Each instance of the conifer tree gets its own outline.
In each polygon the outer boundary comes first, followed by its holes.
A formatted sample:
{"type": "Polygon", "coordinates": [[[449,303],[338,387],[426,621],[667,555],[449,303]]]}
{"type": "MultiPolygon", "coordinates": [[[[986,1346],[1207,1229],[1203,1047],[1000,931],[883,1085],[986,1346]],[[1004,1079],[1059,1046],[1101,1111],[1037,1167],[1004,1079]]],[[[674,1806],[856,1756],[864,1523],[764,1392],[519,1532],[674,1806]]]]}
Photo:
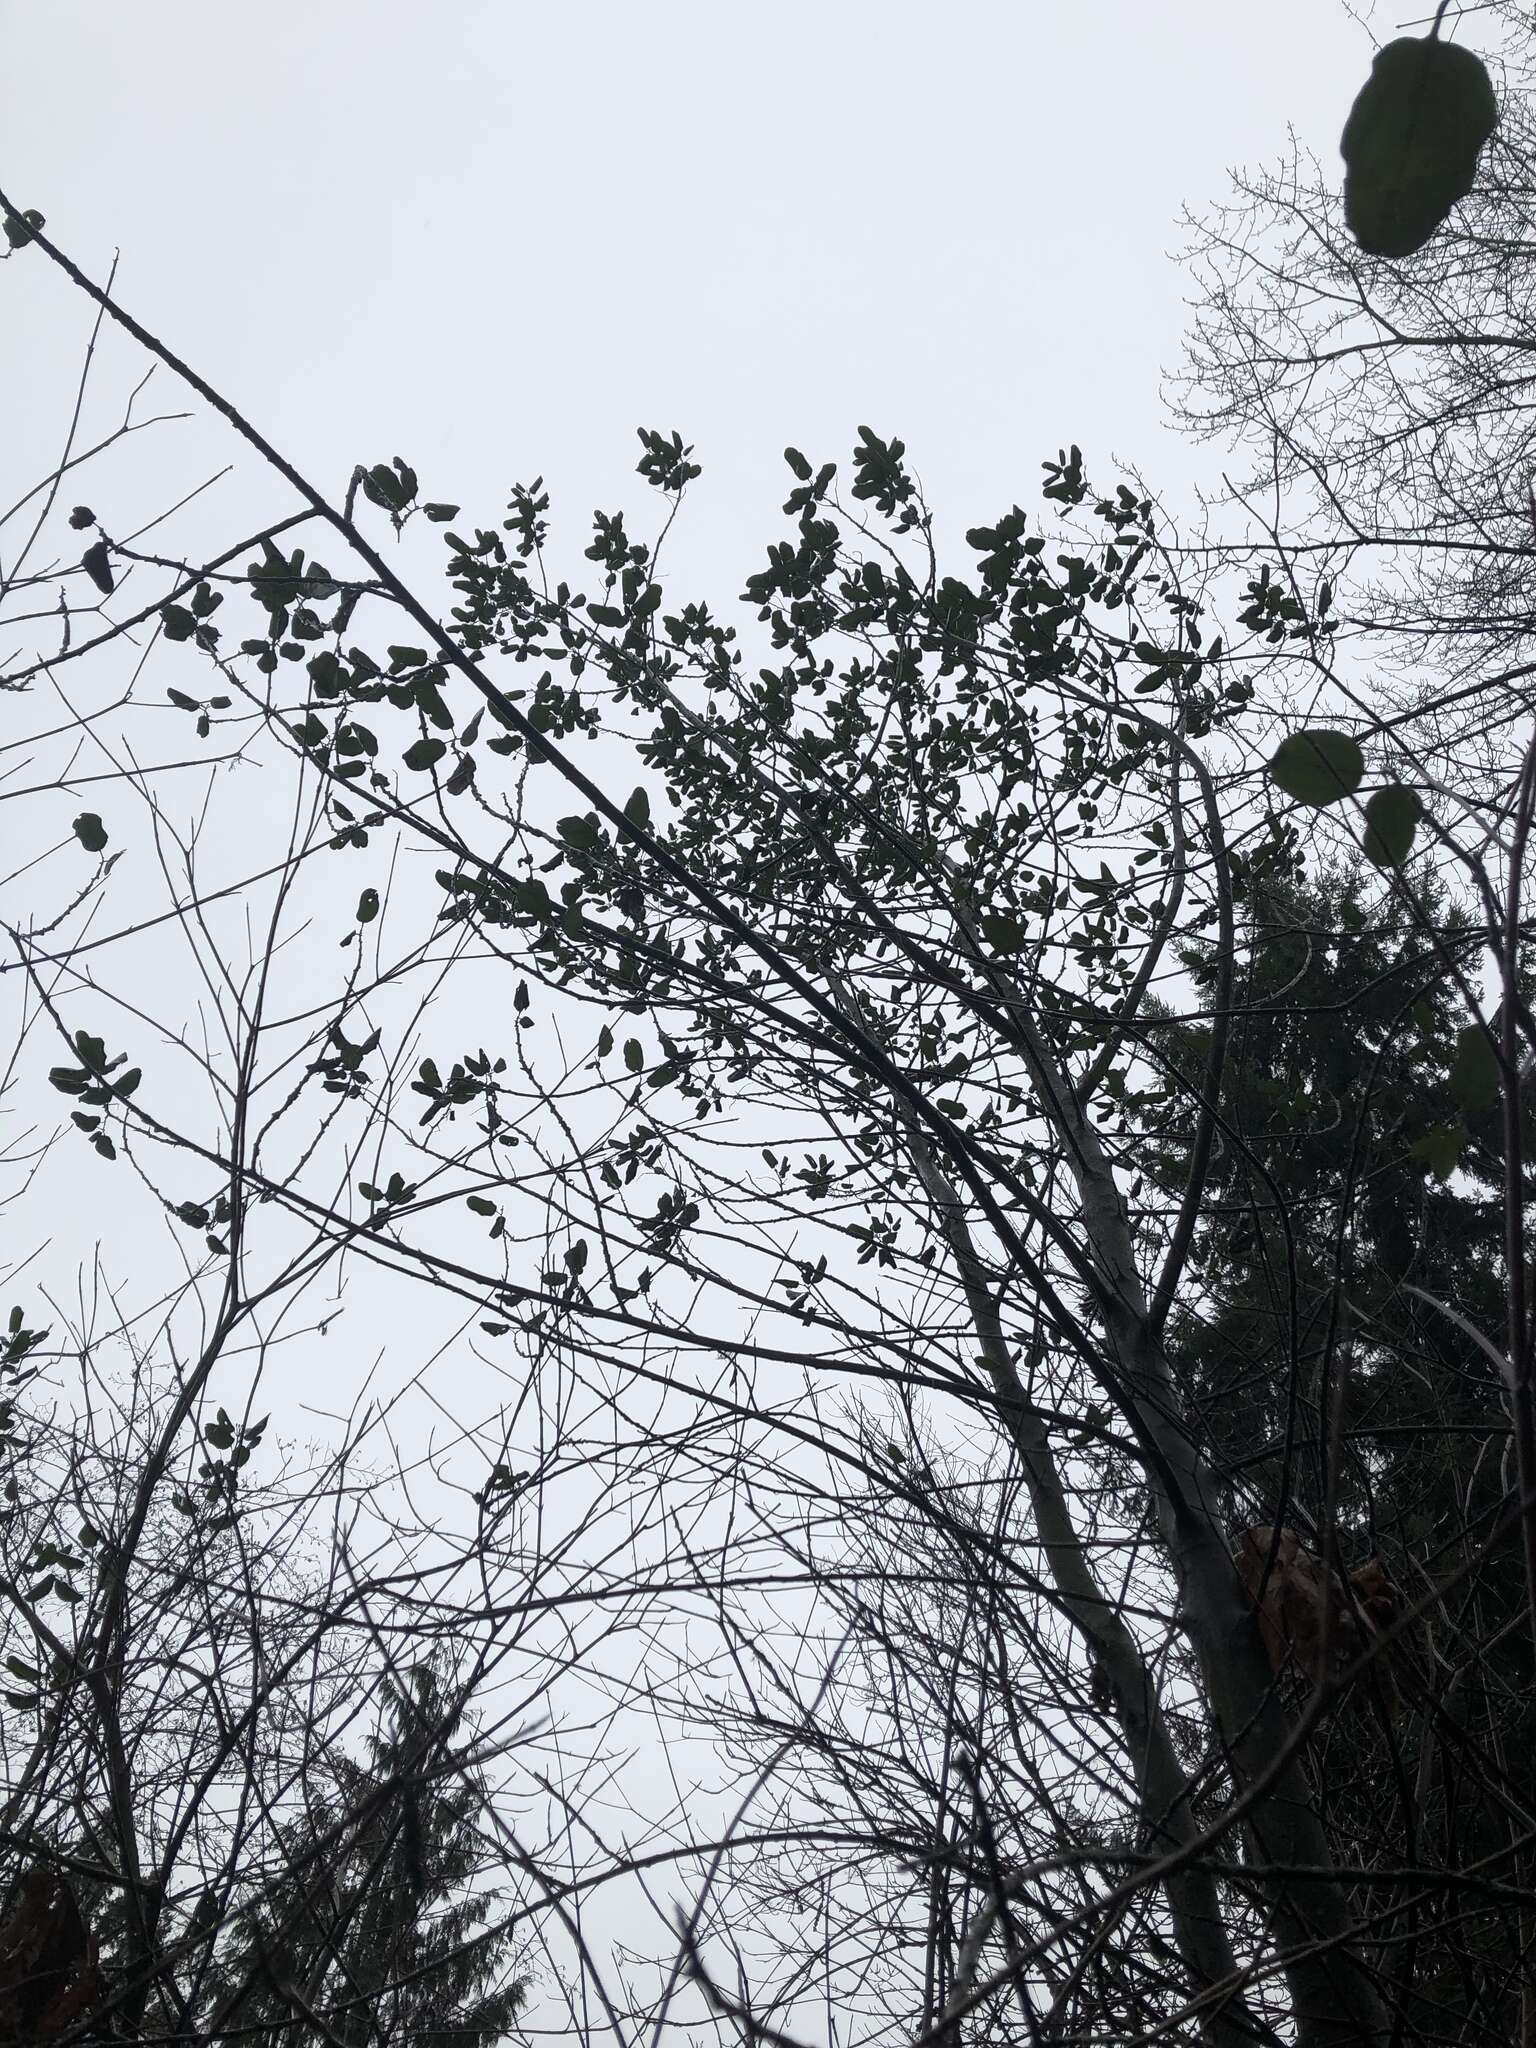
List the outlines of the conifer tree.
{"type": "Polygon", "coordinates": [[[484,1783],[473,1769],[444,1769],[445,1699],[441,1676],[426,1664],[416,1667],[407,1685],[392,1686],[390,1727],[370,1740],[368,1761],[338,1760],[333,1794],[286,1833],[293,1853],[290,1875],[267,1890],[267,1904],[254,1930],[211,1972],[209,2010],[220,2010],[224,2033],[269,2033],[287,2044],[392,2044],[392,2048],[487,2048],[507,2035],[527,1996],[528,1979],[516,1967],[512,1935],[494,1924],[499,1898],[475,1889],[484,1783]],[[310,1851],[339,1825],[345,1846],[336,1856],[317,1859],[310,1851]]]}

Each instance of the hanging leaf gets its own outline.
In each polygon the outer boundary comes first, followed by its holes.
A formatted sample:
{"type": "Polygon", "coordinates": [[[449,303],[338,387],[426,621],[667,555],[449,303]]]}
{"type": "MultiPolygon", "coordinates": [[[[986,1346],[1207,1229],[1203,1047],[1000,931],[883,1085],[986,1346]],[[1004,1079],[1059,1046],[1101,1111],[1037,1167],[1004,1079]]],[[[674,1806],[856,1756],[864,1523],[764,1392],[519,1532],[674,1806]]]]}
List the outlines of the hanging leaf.
{"type": "Polygon", "coordinates": [[[377,890],[371,887],[362,890],[357,906],[356,917],[358,924],[367,924],[377,917],[380,906],[380,900],[377,890]]]}
{"type": "Polygon", "coordinates": [[[1358,744],[1351,736],[1327,729],[1317,728],[1296,732],[1283,741],[1268,764],[1269,776],[1284,793],[1307,807],[1324,807],[1356,792],[1364,776],[1364,757],[1358,744]]]}
{"type": "Polygon", "coordinates": [[[595,814],[588,813],[583,816],[572,816],[558,821],[557,832],[566,845],[578,851],[591,851],[600,844],[601,834],[595,814]]]}
{"type": "Polygon", "coordinates": [[[98,814],[84,813],[73,819],[73,830],[82,847],[90,853],[101,853],[107,845],[108,835],[98,814]]]}
{"type": "Polygon", "coordinates": [[[1469,1025],[1458,1033],[1457,1050],[1448,1075],[1448,1084],[1453,1097],[1464,1112],[1474,1115],[1491,1109],[1500,1097],[1500,1069],[1490,1038],[1482,1025],[1469,1025]]]}
{"type": "Polygon", "coordinates": [[[103,540],[95,543],[82,556],[80,565],[98,590],[104,595],[111,595],[115,588],[115,580],[110,561],[107,543],[103,540]]]}
{"type": "Polygon", "coordinates": [[[364,494],[372,502],[396,514],[409,503],[415,492],[414,474],[403,469],[396,457],[396,471],[382,463],[374,465],[362,474],[361,482],[364,494]]]}
{"type": "Polygon", "coordinates": [[[46,225],[45,216],[36,209],[28,209],[19,214],[8,212],[4,216],[3,227],[6,240],[12,249],[23,247],[46,225]]]}
{"type": "Polygon", "coordinates": [[[1365,827],[1362,837],[1362,847],[1367,859],[1380,868],[1401,866],[1408,857],[1419,821],[1424,816],[1424,806],[1416,791],[1394,783],[1374,792],[1365,806],[1365,827]]]}
{"type": "Polygon", "coordinates": [[[984,914],[979,921],[982,934],[990,948],[1000,955],[1016,954],[1025,948],[1029,941],[1028,931],[1021,920],[1009,914],[989,912],[984,914]]]}
{"type": "Polygon", "coordinates": [[[1363,252],[1399,259],[1423,247],[1474,183],[1479,154],[1497,125],[1498,107],[1486,67],[1472,51],[1433,37],[1396,39],[1377,52],[1369,78],[1354,102],[1339,143],[1346,167],[1344,197],[1346,222],[1363,252]]]}

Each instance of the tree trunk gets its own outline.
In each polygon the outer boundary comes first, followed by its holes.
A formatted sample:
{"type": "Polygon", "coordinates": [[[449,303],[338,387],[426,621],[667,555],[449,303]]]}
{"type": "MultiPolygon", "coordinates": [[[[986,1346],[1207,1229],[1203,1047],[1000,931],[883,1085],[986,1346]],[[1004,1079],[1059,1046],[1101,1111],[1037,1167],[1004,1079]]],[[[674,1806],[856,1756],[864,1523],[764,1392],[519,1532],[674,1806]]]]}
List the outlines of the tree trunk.
{"type": "MultiPolygon", "coordinates": [[[[939,1168],[921,1131],[907,1119],[908,1146],[915,1170],[934,1203],[958,1270],[979,1344],[999,1402],[999,1411],[1019,1458],[1039,1539],[1057,1595],[1110,1682],[1118,1725],[1135,1773],[1139,1822],[1144,1843],[1158,1853],[1180,1848],[1200,1832],[1190,1809],[1188,1780],[1177,1755],[1154,1681],[1137,1643],[1099,1584],[1074,1522],[1045,1426],[1029,1400],[1010,1355],[985,1270],[971,1238],[960,1197],[939,1168]]],[[[1176,1943],[1196,1994],[1233,1987],[1202,2013],[1201,2038],[1216,2048],[1248,2048],[1274,2036],[1252,2013],[1239,1988],[1239,1972],[1222,1915],[1216,1881],[1198,1861],[1189,1862],[1163,1885],[1176,1943]]]]}
{"type": "MultiPolygon", "coordinates": [[[[1209,1707],[1239,1789],[1252,1785],[1274,1766],[1291,1734],[1252,1610],[1235,1572],[1214,1478],[1182,1426],[1182,1401],[1137,1268],[1127,1214],[1101,1139],[1024,1000],[985,962],[1006,1004],[1007,1030],[1033,1068],[1044,1114],[1060,1132],[1080,1198],[1082,1223],[1097,1272],[1108,1355],[1092,1362],[1140,1439],[1161,1537],[1176,1575],[1184,1619],[1199,1661],[1209,1707]]],[[[1347,1882],[1333,1867],[1324,1828],[1297,1757],[1290,1757],[1249,1812],[1245,1833],[1286,1975],[1299,2048],[1355,2048],[1387,2038],[1390,2023],[1357,1948],[1358,1932],[1347,1882]]]]}

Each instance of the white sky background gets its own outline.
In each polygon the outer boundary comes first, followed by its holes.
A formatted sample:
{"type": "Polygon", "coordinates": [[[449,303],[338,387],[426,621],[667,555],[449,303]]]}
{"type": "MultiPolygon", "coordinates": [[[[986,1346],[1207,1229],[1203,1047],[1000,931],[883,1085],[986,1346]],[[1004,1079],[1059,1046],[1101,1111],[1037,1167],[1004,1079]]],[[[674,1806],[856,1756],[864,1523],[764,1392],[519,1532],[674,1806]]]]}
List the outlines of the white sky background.
{"type": "MultiPolygon", "coordinates": [[[[405,454],[429,493],[492,510],[510,481],[544,473],[573,542],[592,508],[630,495],[637,425],[680,428],[706,466],[671,557],[722,603],[757,564],[788,484],[782,445],[842,461],[859,422],[905,438],[941,518],[959,528],[1035,500],[1041,459],[1075,438],[1102,480],[1113,449],[1176,501],[1215,458],[1181,449],[1160,420],[1159,370],[1177,361],[1185,284],[1172,262],[1180,206],[1220,194],[1227,165],[1273,158],[1289,124],[1327,155],[1368,63],[1368,41],[1337,0],[1017,0],[789,0],[774,4],[421,4],[421,0],[263,0],[262,6],[11,0],[5,18],[2,178],[21,204],[41,207],[58,242],[98,276],[121,248],[120,297],[325,485],[338,489],[356,461],[405,454]]],[[[7,293],[0,361],[7,391],[46,393],[70,374],[82,309],[32,287],[7,293]]]]}
{"type": "MultiPolygon", "coordinates": [[[[1180,209],[1220,198],[1228,165],[1277,157],[1289,126],[1326,161],[1369,61],[1370,40],[1338,1],[969,0],[603,5],[264,0],[261,5],[13,1],[1,9],[0,184],[98,279],[119,249],[118,298],[247,414],[318,485],[339,498],[355,463],[405,456],[428,497],[464,504],[463,529],[499,518],[510,483],[542,473],[554,499],[553,565],[576,575],[593,506],[637,508],[636,537],[654,532],[657,502],[634,475],[637,425],[680,429],[705,467],[668,545],[668,588],[725,614],[782,523],[785,442],[843,464],[859,423],[905,439],[945,533],[993,518],[1017,501],[1038,517],[1040,461],[1075,439],[1100,484],[1124,457],[1177,513],[1218,482],[1219,455],[1178,443],[1160,414],[1160,375],[1177,364],[1188,284],[1173,261],[1180,209]]],[[[0,498],[8,503],[56,461],[89,309],[26,254],[0,270],[0,498]]],[[[137,518],[150,516],[230,456],[228,439],[193,427],[142,438],[123,457],[137,518]]],[[[248,464],[175,531],[189,552],[200,530],[228,543],[291,505],[248,464]]],[[[131,376],[128,351],[108,350],[96,424],[107,425],[131,376]]],[[[116,533],[133,523],[93,476],[82,492],[116,533]]],[[[156,411],[183,403],[157,374],[156,411]]],[[[20,830],[15,806],[0,810],[0,837],[20,830]]]]}

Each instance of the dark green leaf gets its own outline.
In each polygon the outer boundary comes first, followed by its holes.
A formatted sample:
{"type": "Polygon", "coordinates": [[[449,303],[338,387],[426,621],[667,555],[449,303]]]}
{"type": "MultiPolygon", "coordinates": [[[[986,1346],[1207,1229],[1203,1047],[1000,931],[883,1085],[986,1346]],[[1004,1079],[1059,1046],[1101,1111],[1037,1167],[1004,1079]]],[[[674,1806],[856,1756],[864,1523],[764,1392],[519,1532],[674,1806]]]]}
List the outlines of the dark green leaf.
{"type": "Polygon", "coordinates": [[[1370,76],[1351,109],[1339,146],[1346,165],[1345,219],[1362,250],[1398,260],[1422,248],[1475,181],[1479,153],[1497,126],[1498,107],[1487,69],[1470,49],[1432,37],[1395,39],[1377,52],[1370,76]]]}
{"type": "Polygon", "coordinates": [[[1500,1095],[1500,1068],[1488,1034],[1481,1025],[1469,1025],[1458,1032],[1456,1053],[1448,1077],[1448,1084],[1453,1098],[1464,1112],[1475,1115],[1493,1107],[1500,1095]]]}
{"type": "Polygon", "coordinates": [[[1353,794],[1364,777],[1364,758],[1358,743],[1348,735],[1320,727],[1296,732],[1283,741],[1268,764],[1270,777],[1285,794],[1308,807],[1323,807],[1353,794]]]}
{"type": "Polygon", "coordinates": [[[1026,945],[1028,936],[1025,926],[1016,917],[1003,913],[985,913],[979,921],[981,930],[988,945],[999,954],[1017,953],[1026,945]]]}
{"type": "Polygon", "coordinates": [[[409,501],[414,492],[414,478],[410,488],[406,487],[404,478],[382,462],[371,467],[362,477],[362,487],[365,495],[374,503],[393,512],[399,512],[409,501]]]}
{"type": "Polygon", "coordinates": [[[110,561],[107,543],[103,540],[92,545],[81,558],[81,567],[102,594],[111,595],[115,587],[115,580],[110,561]]]}
{"type": "Polygon", "coordinates": [[[82,813],[73,820],[73,830],[77,838],[86,851],[97,854],[103,851],[108,843],[108,835],[98,814],[82,813]]]}
{"type": "Polygon", "coordinates": [[[27,209],[22,214],[6,213],[3,224],[5,236],[11,248],[20,248],[32,240],[36,232],[46,225],[45,216],[35,209],[27,209]]]}
{"type": "Polygon", "coordinates": [[[1394,784],[1375,791],[1366,804],[1362,847],[1367,859],[1380,868],[1401,866],[1410,852],[1418,823],[1424,814],[1424,806],[1417,792],[1403,785],[1394,784]]]}

